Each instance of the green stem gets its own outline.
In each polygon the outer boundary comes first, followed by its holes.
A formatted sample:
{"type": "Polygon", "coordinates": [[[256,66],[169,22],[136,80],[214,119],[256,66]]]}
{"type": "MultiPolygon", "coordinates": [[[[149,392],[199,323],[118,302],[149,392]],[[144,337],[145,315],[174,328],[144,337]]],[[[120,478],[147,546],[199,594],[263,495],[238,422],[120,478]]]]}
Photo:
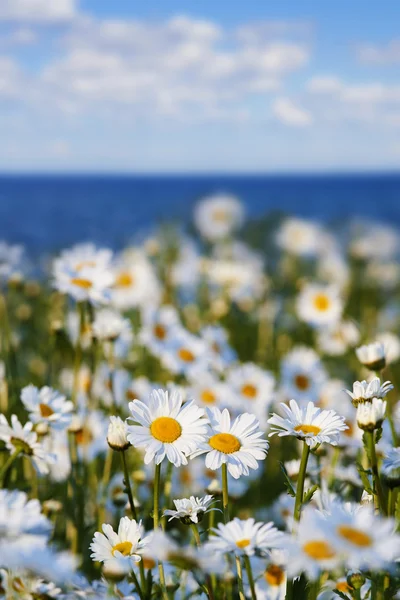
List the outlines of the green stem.
{"type": "MultiPolygon", "coordinates": [[[[159,519],[160,490],[161,476],[161,463],[155,466],[154,489],[154,501],[153,520],[153,524],[154,530],[158,529],[160,524],[159,519]]],[[[165,576],[162,562],[158,562],[158,568],[159,572],[160,584],[161,589],[164,600],[169,600],[165,582],[165,576]]]]}
{"type": "Polygon", "coordinates": [[[374,431],[365,431],[365,439],[367,445],[368,455],[373,476],[374,484],[374,493],[376,496],[377,503],[380,510],[385,516],[387,515],[385,498],[384,495],[379,475],[375,444],[374,431]]]}
{"type": "Polygon", "coordinates": [[[77,398],[79,383],[79,374],[81,365],[82,357],[82,336],[84,331],[85,319],[85,306],[84,302],[80,302],[77,306],[79,314],[79,328],[77,341],[75,351],[74,369],[73,376],[73,388],[72,390],[71,399],[76,407],[77,402],[77,398]]]}
{"type": "Polygon", "coordinates": [[[133,519],[137,522],[137,517],[136,508],[134,502],[132,491],[126,457],[124,449],[121,453],[122,457],[123,468],[124,474],[124,481],[131,511],[133,519]]]}
{"type": "Polygon", "coordinates": [[[22,453],[22,449],[21,448],[17,448],[13,453],[11,453],[6,461],[0,471],[0,485],[2,488],[4,479],[9,469],[16,458],[22,453]]]}
{"type": "Polygon", "coordinates": [[[227,464],[223,462],[222,467],[222,484],[223,504],[224,522],[226,523],[230,521],[229,512],[229,506],[228,483],[228,479],[227,464]]]}
{"type": "Polygon", "coordinates": [[[388,491],[388,497],[387,512],[388,516],[393,516],[394,510],[394,494],[395,490],[394,489],[390,487],[388,491]]]}
{"type": "Polygon", "coordinates": [[[317,600],[320,586],[319,582],[319,578],[318,580],[314,582],[310,582],[309,586],[308,599],[309,600],[317,600]]]}
{"type": "Polygon", "coordinates": [[[251,564],[250,559],[248,555],[245,555],[244,558],[245,567],[247,572],[250,587],[251,595],[252,600],[257,600],[257,596],[256,595],[254,579],[251,564]]]}
{"type": "Polygon", "coordinates": [[[352,592],[354,600],[361,600],[361,590],[359,589],[354,589],[354,591],[352,592]]]}
{"type": "Polygon", "coordinates": [[[243,578],[242,567],[240,558],[237,554],[235,557],[238,579],[238,585],[239,599],[241,600],[245,600],[245,595],[243,585],[243,578]]]}
{"type": "Polygon", "coordinates": [[[131,574],[135,588],[136,591],[140,599],[141,600],[145,600],[145,596],[140,585],[136,575],[132,569],[130,574],[131,574]]]}
{"type": "Polygon", "coordinates": [[[304,492],[304,484],[306,475],[307,465],[310,449],[306,442],[303,442],[303,448],[300,466],[298,478],[297,483],[295,503],[294,514],[294,520],[298,522],[300,519],[301,509],[303,500],[304,492]]]}
{"type": "MultiPolygon", "coordinates": [[[[213,586],[212,583],[210,575],[205,575],[206,585],[207,594],[210,600],[214,600],[213,586]]],[[[190,526],[192,531],[195,542],[197,547],[200,548],[201,546],[201,541],[198,529],[196,525],[197,524],[192,523],[190,526]]]]}

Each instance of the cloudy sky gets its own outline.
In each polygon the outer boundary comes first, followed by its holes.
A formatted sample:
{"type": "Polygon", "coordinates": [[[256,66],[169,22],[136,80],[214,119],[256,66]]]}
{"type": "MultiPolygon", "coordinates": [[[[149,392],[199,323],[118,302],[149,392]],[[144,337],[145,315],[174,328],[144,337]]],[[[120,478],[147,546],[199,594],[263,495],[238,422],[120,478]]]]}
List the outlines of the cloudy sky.
{"type": "Polygon", "coordinates": [[[398,0],[337,0],[333,2],[322,0],[149,0],[0,0],[0,171],[219,172],[252,172],[396,169],[400,167],[400,8],[398,0]]]}

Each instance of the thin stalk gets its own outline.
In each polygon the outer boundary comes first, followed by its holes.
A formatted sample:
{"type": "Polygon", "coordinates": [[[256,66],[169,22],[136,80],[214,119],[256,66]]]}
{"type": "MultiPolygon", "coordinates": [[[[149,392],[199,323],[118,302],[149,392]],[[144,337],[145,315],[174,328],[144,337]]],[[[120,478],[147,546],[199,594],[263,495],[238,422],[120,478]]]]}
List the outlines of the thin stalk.
{"type": "Polygon", "coordinates": [[[248,555],[244,555],[244,560],[245,566],[247,573],[250,587],[251,595],[252,600],[257,600],[257,596],[256,595],[254,579],[251,564],[250,559],[248,555]]]}
{"type": "Polygon", "coordinates": [[[22,453],[22,449],[18,448],[12,453],[11,453],[6,461],[0,471],[0,485],[2,488],[4,479],[9,469],[17,457],[22,453]]]}
{"type": "Polygon", "coordinates": [[[133,581],[135,588],[136,591],[140,599],[141,600],[145,600],[145,596],[140,585],[136,575],[132,569],[130,574],[133,580],[133,581]]]}
{"type": "Polygon", "coordinates": [[[361,600],[361,590],[359,589],[354,589],[352,593],[353,593],[353,599],[356,600],[361,600]]]}
{"type": "Polygon", "coordinates": [[[228,483],[227,464],[223,462],[222,467],[222,486],[223,502],[223,506],[224,522],[226,523],[230,521],[229,512],[229,502],[228,487],[228,483]]]}
{"type": "Polygon", "coordinates": [[[294,514],[294,519],[297,523],[300,519],[301,509],[303,500],[304,492],[304,484],[306,475],[307,465],[310,449],[308,445],[303,441],[303,448],[300,466],[298,478],[297,483],[295,503],[294,514]]]}
{"type": "Polygon", "coordinates": [[[375,444],[374,431],[365,431],[365,436],[370,464],[372,472],[374,483],[374,491],[376,498],[379,510],[386,516],[387,515],[386,504],[384,495],[379,475],[377,458],[375,444]]]}
{"type": "Polygon", "coordinates": [[[237,554],[235,557],[238,579],[238,585],[239,599],[242,600],[246,600],[245,597],[244,589],[243,584],[243,575],[241,562],[240,558],[237,554]]]}
{"type": "Polygon", "coordinates": [[[75,355],[73,377],[73,387],[71,397],[71,399],[76,407],[77,402],[77,398],[79,383],[79,373],[81,365],[82,359],[82,338],[84,330],[85,322],[85,306],[84,302],[80,302],[77,306],[78,311],[79,315],[79,328],[77,341],[75,351],[75,355]]]}
{"type": "MultiPolygon", "coordinates": [[[[212,583],[210,575],[206,574],[205,577],[207,594],[210,600],[214,600],[213,586],[212,583]]],[[[193,523],[190,525],[196,545],[199,549],[201,546],[201,541],[198,529],[196,525],[196,524],[193,523]]]]}
{"type": "Polygon", "coordinates": [[[136,508],[134,502],[128,469],[127,464],[125,451],[124,450],[119,454],[121,454],[124,476],[124,481],[131,511],[133,519],[137,522],[137,517],[136,508]]]}
{"type": "Polygon", "coordinates": [[[388,516],[393,516],[394,510],[394,490],[391,486],[388,491],[388,497],[387,512],[388,516]]]}
{"type": "MultiPolygon", "coordinates": [[[[153,523],[154,531],[158,529],[160,524],[159,517],[160,492],[161,474],[161,463],[155,466],[154,489],[154,502],[153,519],[153,523]]],[[[164,600],[169,600],[165,582],[165,576],[162,562],[158,562],[159,575],[160,581],[160,585],[162,593],[164,600]]]]}

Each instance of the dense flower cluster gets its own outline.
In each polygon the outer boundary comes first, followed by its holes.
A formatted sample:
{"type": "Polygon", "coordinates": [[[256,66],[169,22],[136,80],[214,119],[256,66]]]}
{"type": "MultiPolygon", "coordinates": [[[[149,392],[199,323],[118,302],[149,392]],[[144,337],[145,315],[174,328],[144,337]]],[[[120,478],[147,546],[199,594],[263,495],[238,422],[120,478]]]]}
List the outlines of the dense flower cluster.
{"type": "Polygon", "coordinates": [[[400,418],[398,361],[400,357],[399,269],[400,237],[389,227],[362,224],[336,232],[312,221],[288,217],[265,224],[246,222],[244,204],[232,196],[219,194],[200,201],[193,214],[197,237],[163,227],[138,245],[118,253],[86,243],[64,250],[52,261],[51,271],[34,280],[22,248],[1,243],[0,352],[0,598],[11,599],[191,599],[332,600],[338,597],[357,600],[400,597],[400,418]]]}

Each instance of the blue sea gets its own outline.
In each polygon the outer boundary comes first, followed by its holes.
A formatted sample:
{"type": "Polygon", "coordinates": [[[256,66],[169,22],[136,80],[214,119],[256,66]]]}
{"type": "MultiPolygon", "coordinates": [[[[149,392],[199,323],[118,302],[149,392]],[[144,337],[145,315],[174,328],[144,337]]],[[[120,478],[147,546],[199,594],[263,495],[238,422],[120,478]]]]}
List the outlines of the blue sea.
{"type": "Polygon", "coordinates": [[[118,249],[140,234],[149,232],[154,225],[169,221],[189,222],[194,205],[201,197],[218,192],[226,192],[236,195],[244,201],[249,218],[256,219],[276,210],[327,221],[347,220],[354,216],[380,220],[400,227],[400,174],[348,175],[210,176],[158,176],[154,175],[142,176],[0,176],[0,239],[25,244],[32,254],[54,251],[77,242],[89,240],[118,249]]]}

